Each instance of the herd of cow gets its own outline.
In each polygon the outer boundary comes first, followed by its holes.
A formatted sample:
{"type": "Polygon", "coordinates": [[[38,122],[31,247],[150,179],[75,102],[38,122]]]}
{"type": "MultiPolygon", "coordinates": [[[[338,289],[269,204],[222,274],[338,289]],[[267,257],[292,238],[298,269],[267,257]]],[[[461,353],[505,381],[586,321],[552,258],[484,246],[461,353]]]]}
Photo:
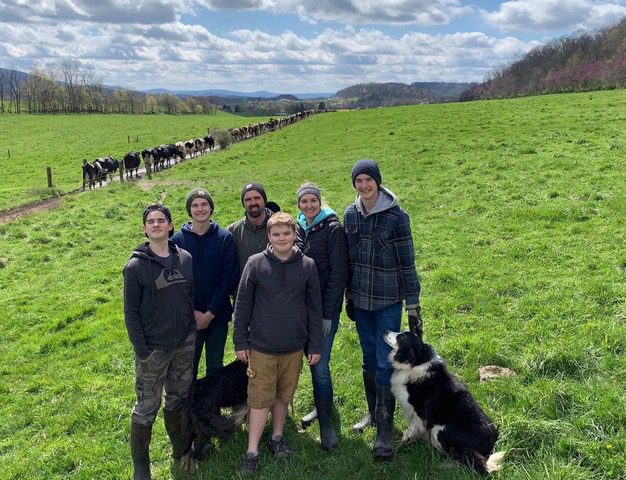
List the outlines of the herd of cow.
{"type": "MultiPolygon", "coordinates": [[[[112,156],[101,157],[91,162],[84,160],[82,168],[83,176],[83,190],[87,184],[91,190],[98,183],[101,187],[103,182],[108,178],[113,179],[113,175],[121,168],[125,171],[127,179],[138,178],[138,171],[142,160],[148,174],[161,170],[188,158],[192,158],[212,151],[215,147],[215,140],[212,135],[174,143],[161,145],[153,148],[147,148],[142,151],[132,151],[125,154],[121,162],[112,156]]],[[[229,129],[232,141],[241,141],[281,128],[318,112],[314,110],[307,110],[279,119],[271,119],[266,122],[262,122],[236,128],[229,129]]],[[[120,178],[124,175],[120,172],[120,178]]]]}

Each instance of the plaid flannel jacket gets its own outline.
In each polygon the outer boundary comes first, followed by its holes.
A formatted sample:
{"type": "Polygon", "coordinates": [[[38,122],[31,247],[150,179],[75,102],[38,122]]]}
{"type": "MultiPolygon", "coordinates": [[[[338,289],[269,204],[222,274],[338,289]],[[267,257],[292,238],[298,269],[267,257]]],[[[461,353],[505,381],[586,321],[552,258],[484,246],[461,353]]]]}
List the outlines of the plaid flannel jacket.
{"type": "Polygon", "coordinates": [[[386,210],[364,216],[353,203],[344,212],[344,227],[348,238],[350,269],[346,295],[350,295],[356,306],[369,311],[375,311],[405,300],[407,309],[419,305],[420,286],[415,266],[414,251],[409,218],[406,212],[396,205],[386,210]]]}

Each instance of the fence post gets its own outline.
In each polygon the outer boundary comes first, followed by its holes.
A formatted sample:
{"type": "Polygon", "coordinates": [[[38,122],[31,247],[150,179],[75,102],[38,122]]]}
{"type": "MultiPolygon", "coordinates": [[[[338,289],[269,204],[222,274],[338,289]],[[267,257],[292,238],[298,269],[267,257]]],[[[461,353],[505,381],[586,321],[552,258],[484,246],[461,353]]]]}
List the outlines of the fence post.
{"type": "Polygon", "coordinates": [[[48,166],[47,169],[47,178],[48,188],[52,188],[52,171],[51,167],[48,166]]]}
{"type": "Polygon", "coordinates": [[[10,148],[8,151],[8,157],[10,160],[11,155],[10,148]]]}
{"type": "Polygon", "coordinates": [[[128,135],[128,144],[130,144],[130,135],[128,135]]]}
{"type": "Polygon", "coordinates": [[[124,165],[122,161],[120,164],[119,170],[120,182],[123,182],[124,180],[123,174],[124,172],[124,165]]]}

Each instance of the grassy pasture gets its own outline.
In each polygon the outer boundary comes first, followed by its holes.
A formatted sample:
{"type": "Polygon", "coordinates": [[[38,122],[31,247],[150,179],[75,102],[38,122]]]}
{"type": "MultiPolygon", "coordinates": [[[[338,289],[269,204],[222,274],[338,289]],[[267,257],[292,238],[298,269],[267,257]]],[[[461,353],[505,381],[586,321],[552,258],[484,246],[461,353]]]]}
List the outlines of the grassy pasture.
{"type": "MultiPolygon", "coordinates": [[[[504,469],[494,479],[626,479],[626,306],[626,186],[625,151],[626,90],[461,104],[429,105],[324,114],[212,155],[181,164],[146,181],[113,185],[101,190],[65,197],[58,209],[41,212],[0,227],[0,462],[3,479],[43,478],[117,479],[131,476],[128,442],[129,412],[134,398],[132,354],[122,320],[121,270],[132,248],[141,241],[140,216],[144,204],[160,199],[172,207],[176,225],[185,221],[184,200],[187,190],[202,185],[210,190],[216,202],[215,220],[223,226],[241,216],[240,188],[248,179],[263,181],[269,196],[292,214],[296,187],[305,180],[317,180],[329,204],[340,212],[353,200],[349,171],[355,159],[366,156],[380,160],[384,184],[393,190],[412,219],[427,338],[465,382],[502,431],[497,448],[507,452],[504,469]],[[494,363],[514,369],[518,376],[478,384],[477,367],[494,363]]],[[[360,377],[360,355],[355,326],[343,317],[332,360],[336,399],[341,416],[341,448],[331,456],[319,450],[317,425],[298,433],[296,422],[288,421],[287,434],[297,452],[290,466],[269,460],[266,448],[259,478],[397,479],[475,479],[424,444],[399,445],[393,462],[375,463],[369,454],[374,431],[352,436],[349,427],[365,410],[360,377]]],[[[216,446],[195,478],[237,478],[238,460],[245,448],[245,431],[216,446]]],[[[165,432],[159,418],[152,443],[153,472],[156,479],[185,478],[172,469],[165,432]]],[[[295,403],[298,417],[308,411],[312,402],[309,373],[305,369],[295,403]]],[[[407,427],[397,411],[396,427],[407,427]]],[[[230,341],[225,360],[234,358],[230,341]]]]}
{"type": "Polygon", "coordinates": [[[71,191],[82,186],[82,159],[91,160],[111,154],[121,161],[126,152],[207,135],[207,129],[235,127],[266,120],[268,118],[244,118],[219,111],[214,115],[97,115],[0,115],[0,211],[51,196],[61,192],[71,191]],[[46,169],[49,165],[53,170],[53,189],[47,189],[46,169]]]}

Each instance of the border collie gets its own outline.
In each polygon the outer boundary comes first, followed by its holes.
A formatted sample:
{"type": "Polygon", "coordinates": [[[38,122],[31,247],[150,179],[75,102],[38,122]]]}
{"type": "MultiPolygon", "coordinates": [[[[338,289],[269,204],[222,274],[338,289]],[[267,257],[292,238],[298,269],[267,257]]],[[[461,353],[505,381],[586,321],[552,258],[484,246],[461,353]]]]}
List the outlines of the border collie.
{"type": "Polygon", "coordinates": [[[236,360],[206,377],[193,382],[189,397],[190,415],[193,439],[192,458],[201,459],[206,453],[211,437],[217,437],[224,440],[244,421],[247,414],[247,390],[248,380],[246,364],[236,360]],[[229,407],[233,409],[233,413],[228,416],[223,416],[220,409],[229,407]]]}
{"type": "Polygon", "coordinates": [[[410,442],[416,439],[422,439],[446,455],[484,475],[488,474],[499,469],[503,456],[502,452],[491,454],[499,432],[471,395],[464,384],[449,371],[432,346],[422,341],[421,332],[393,332],[387,331],[384,335],[385,342],[393,348],[388,357],[394,369],[391,380],[391,389],[402,408],[405,418],[410,425],[403,435],[402,442],[410,442]]]}

